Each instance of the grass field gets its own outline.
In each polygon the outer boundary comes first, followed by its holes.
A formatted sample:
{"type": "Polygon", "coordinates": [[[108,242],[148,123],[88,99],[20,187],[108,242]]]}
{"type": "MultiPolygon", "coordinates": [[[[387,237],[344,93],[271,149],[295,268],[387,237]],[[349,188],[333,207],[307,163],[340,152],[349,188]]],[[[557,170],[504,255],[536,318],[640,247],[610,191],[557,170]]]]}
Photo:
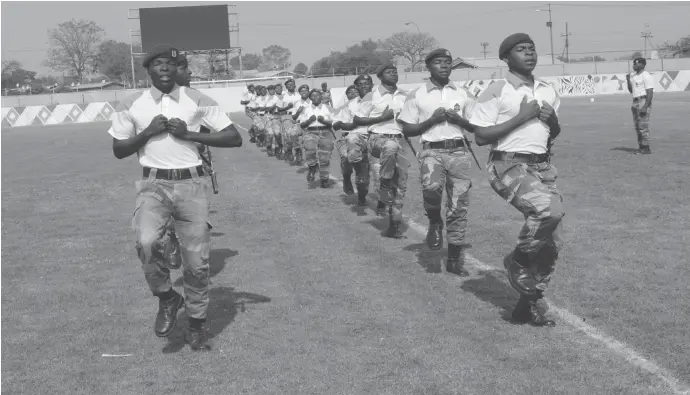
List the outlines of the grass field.
{"type": "MultiPolygon", "coordinates": [[[[468,235],[472,256],[490,267],[471,266],[472,277],[462,280],[436,270],[446,251],[429,252],[417,224],[425,226],[417,168],[413,165],[405,212],[412,224],[401,241],[380,237],[387,221],[376,218],[371,207],[360,208],[339,189],[307,188],[304,170],[274,159],[246,140],[242,149],[213,149],[221,191],[212,201],[212,282],[210,316],[213,351],[193,354],[183,342],[184,309],[178,327],[169,340],[156,339],[152,328],[158,301],[149,294],[135,251],[130,223],[134,202],[134,182],[141,174],[135,157],[119,161],[112,154],[106,123],[2,129],[2,392],[10,394],[147,394],[151,393],[272,394],[681,394],[690,385],[690,310],[688,306],[690,267],[690,202],[688,184],[690,169],[690,94],[657,94],[652,117],[652,156],[630,154],[636,147],[628,97],[565,98],[561,108],[562,134],[555,147],[560,187],[566,200],[565,247],[548,294],[549,302],[599,332],[594,333],[561,319],[555,329],[513,325],[505,319],[517,297],[505,280],[501,258],[512,248],[522,217],[491,191],[483,173],[474,169],[468,235]]],[[[237,113],[232,119],[247,127],[247,118],[237,113]]],[[[481,163],[486,161],[487,149],[477,148],[481,163]]],[[[340,177],[336,160],[332,176],[340,177]]],[[[173,275],[179,288],[181,272],[173,275]]]]}

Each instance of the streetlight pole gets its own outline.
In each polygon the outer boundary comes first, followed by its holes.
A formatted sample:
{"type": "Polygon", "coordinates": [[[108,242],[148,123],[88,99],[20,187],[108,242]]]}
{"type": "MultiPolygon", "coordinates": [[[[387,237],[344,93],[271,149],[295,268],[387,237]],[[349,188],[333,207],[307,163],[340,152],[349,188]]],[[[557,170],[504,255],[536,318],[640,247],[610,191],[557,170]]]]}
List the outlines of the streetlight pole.
{"type": "Polygon", "coordinates": [[[550,42],[551,54],[552,64],[555,64],[554,56],[553,41],[552,19],[551,12],[551,5],[549,2],[548,6],[548,10],[542,10],[538,9],[536,10],[537,12],[544,11],[548,11],[549,15],[549,20],[547,23],[547,27],[549,27],[550,33],[550,42]]]}

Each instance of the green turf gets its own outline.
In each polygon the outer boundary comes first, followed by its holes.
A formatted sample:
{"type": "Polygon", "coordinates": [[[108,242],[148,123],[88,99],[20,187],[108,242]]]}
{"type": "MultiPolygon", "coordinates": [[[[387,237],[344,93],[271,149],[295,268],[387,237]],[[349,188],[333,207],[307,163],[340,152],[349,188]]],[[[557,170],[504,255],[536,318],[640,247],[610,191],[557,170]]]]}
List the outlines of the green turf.
{"type": "MultiPolygon", "coordinates": [[[[214,149],[221,191],[213,200],[212,290],[210,312],[213,352],[192,354],[178,329],[167,342],[154,337],[152,326],[157,304],[148,291],[134,249],[130,222],[134,201],[134,181],[141,173],[135,158],[119,161],[113,157],[106,123],[2,130],[2,393],[44,393],[105,394],[202,392],[216,394],[661,394],[670,392],[659,380],[631,365],[599,343],[563,323],[552,330],[511,325],[502,318],[517,296],[506,284],[499,260],[511,247],[521,223],[520,215],[494,195],[480,173],[475,171],[468,237],[474,256],[497,269],[483,273],[471,267],[473,276],[465,281],[427,269],[441,257],[423,247],[423,236],[408,229],[404,241],[380,238],[386,222],[375,218],[371,209],[361,210],[338,190],[307,189],[304,170],[282,163],[249,144],[239,149],[214,149]],[[104,353],[133,355],[119,358],[101,357],[104,353]]],[[[551,300],[662,365],[680,380],[690,381],[688,337],[688,199],[683,191],[688,175],[687,94],[657,94],[652,121],[652,156],[635,156],[618,148],[635,149],[628,98],[563,99],[561,121],[566,125],[554,151],[567,210],[563,258],[548,294],[551,300]]],[[[405,213],[424,226],[417,169],[413,166],[405,213]]],[[[477,148],[482,163],[486,161],[486,148],[477,148]]]]}

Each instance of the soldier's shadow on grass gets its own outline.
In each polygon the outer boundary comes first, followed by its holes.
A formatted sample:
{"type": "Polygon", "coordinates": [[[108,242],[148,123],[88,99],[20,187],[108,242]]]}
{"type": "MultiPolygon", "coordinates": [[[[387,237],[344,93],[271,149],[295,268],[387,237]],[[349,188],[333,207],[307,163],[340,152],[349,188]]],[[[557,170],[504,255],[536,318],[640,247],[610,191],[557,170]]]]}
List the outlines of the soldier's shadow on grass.
{"type": "Polygon", "coordinates": [[[350,207],[351,212],[356,214],[361,217],[367,215],[367,211],[368,207],[366,206],[358,206],[358,198],[356,193],[352,195],[348,195],[341,192],[340,196],[342,203],[350,207]]]}
{"type": "Polygon", "coordinates": [[[496,269],[496,270],[480,270],[477,277],[469,278],[463,282],[460,288],[475,295],[478,299],[491,304],[499,309],[501,317],[503,320],[515,325],[520,324],[512,320],[511,313],[517,302],[519,295],[507,282],[504,271],[496,269]]]}
{"type": "MultiPolygon", "coordinates": [[[[369,224],[376,229],[380,231],[380,235],[387,238],[388,230],[390,226],[390,219],[388,215],[384,216],[380,216],[376,215],[373,219],[365,221],[363,222],[369,224]]],[[[407,231],[410,227],[406,221],[403,221],[400,228],[402,235],[402,239],[407,239],[407,231]]]]}
{"type": "MultiPolygon", "coordinates": [[[[226,261],[227,259],[238,255],[238,251],[225,248],[215,249],[210,252],[209,259],[209,276],[213,277],[220,273],[225,267],[227,262],[226,261]]],[[[178,286],[178,287],[183,285],[183,277],[181,276],[174,282],[174,286],[178,286]]]]}
{"type": "Polygon", "coordinates": [[[614,147],[616,148],[611,148],[610,151],[622,151],[630,153],[633,153],[637,151],[637,149],[636,148],[622,147],[614,147]]]}
{"type": "Polygon", "coordinates": [[[426,243],[419,243],[417,244],[413,244],[403,248],[406,251],[414,252],[417,257],[418,263],[427,273],[442,273],[445,260],[447,256],[447,248],[443,248],[438,250],[433,250],[429,249],[426,243]]]}
{"type": "MultiPolygon", "coordinates": [[[[208,309],[208,313],[207,328],[210,340],[216,337],[226,329],[235,319],[238,313],[243,313],[252,308],[252,305],[271,302],[270,298],[263,295],[246,292],[238,292],[230,287],[218,287],[210,289],[210,301],[208,309]]],[[[184,348],[186,344],[185,335],[187,322],[188,320],[186,311],[179,316],[177,325],[173,333],[167,338],[168,342],[166,346],[162,350],[165,354],[178,352],[184,348]]],[[[213,341],[211,345],[213,348],[213,341]]]]}

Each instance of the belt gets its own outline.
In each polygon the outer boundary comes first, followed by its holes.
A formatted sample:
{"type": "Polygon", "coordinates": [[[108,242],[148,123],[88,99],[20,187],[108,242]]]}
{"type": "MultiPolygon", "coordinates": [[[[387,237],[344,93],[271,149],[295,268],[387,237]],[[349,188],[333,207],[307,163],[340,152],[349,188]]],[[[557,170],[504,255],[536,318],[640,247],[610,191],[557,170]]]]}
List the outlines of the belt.
{"type": "Polygon", "coordinates": [[[497,161],[518,159],[517,160],[525,161],[530,164],[536,163],[547,162],[551,156],[547,153],[539,154],[529,153],[511,152],[499,151],[491,151],[490,156],[491,160],[497,161]]]}
{"type": "MultiPolygon", "coordinates": [[[[171,180],[184,180],[193,178],[190,169],[191,168],[185,168],[181,169],[156,169],[156,179],[171,180]]],[[[204,175],[204,169],[202,165],[200,165],[193,168],[197,173],[197,175],[202,176],[204,175]]],[[[143,167],[143,177],[148,178],[152,168],[147,167],[143,167]]]]}
{"type": "Polygon", "coordinates": [[[394,139],[399,138],[403,138],[403,135],[401,134],[389,134],[383,133],[369,132],[370,135],[376,135],[394,139]]]}
{"type": "Polygon", "coordinates": [[[307,127],[307,131],[325,131],[330,130],[330,127],[324,126],[318,126],[316,127],[307,127]]]}
{"type": "Polygon", "coordinates": [[[276,115],[287,115],[288,113],[288,111],[282,111],[274,113],[276,115]]]}
{"type": "Polygon", "coordinates": [[[647,97],[648,96],[644,95],[642,96],[641,96],[633,98],[633,102],[636,102],[643,99],[646,99],[647,97]]]}
{"type": "Polygon", "coordinates": [[[450,140],[445,140],[437,142],[423,142],[423,149],[452,149],[460,147],[465,147],[465,139],[448,139],[450,140]]]}

